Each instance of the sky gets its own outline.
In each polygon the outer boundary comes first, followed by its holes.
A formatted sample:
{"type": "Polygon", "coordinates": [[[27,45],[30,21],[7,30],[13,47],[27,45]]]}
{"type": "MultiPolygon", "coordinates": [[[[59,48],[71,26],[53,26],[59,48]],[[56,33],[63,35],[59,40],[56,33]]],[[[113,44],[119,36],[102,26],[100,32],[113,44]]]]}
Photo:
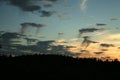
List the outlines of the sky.
{"type": "Polygon", "coordinates": [[[93,57],[103,59],[109,58],[110,60],[116,58],[120,60],[120,13],[119,6],[120,0],[67,0],[0,0],[0,44],[2,47],[0,50],[0,54],[8,55],[11,54],[15,55],[38,54],[55,54],[66,55],[76,57],[84,57],[82,58],[89,57],[93,57]]]}

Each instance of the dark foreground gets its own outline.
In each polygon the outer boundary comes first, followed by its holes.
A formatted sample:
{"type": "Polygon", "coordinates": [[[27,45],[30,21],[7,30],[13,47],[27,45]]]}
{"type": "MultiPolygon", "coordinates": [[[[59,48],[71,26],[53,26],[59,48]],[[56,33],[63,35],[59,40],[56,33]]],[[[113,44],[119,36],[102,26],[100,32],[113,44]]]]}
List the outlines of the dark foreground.
{"type": "Polygon", "coordinates": [[[40,77],[45,76],[48,78],[62,78],[60,77],[69,78],[79,78],[83,80],[87,78],[95,80],[106,80],[110,79],[114,80],[118,78],[119,78],[120,74],[120,62],[119,62],[116,60],[112,62],[107,62],[109,61],[103,62],[101,60],[97,61],[95,58],[91,59],[80,59],[68,57],[56,55],[31,55],[33,56],[28,56],[10,57],[0,56],[0,73],[5,74],[6,76],[6,72],[8,74],[16,73],[15,74],[21,73],[22,74],[26,73],[27,74],[39,74],[40,77]]]}

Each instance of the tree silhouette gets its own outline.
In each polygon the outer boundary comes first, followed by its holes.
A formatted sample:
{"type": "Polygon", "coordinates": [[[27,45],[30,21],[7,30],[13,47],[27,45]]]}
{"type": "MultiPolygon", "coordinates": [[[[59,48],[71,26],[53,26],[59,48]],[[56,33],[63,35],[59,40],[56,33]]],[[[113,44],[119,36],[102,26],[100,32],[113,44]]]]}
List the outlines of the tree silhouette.
{"type": "Polygon", "coordinates": [[[94,58],[73,58],[68,56],[56,55],[46,55],[48,54],[41,55],[35,54],[37,55],[27,55],[12,57],[13,56],[6,57],[8,56],[0,56],[0,69],[1,73],[4,72],[4,73],[11,72],[19,73],[20,72],[24,73],[25,72],[33,73],[35,72],[39,72],[46,75],[47,76],[53,76],[51,75],[57,76],[61,76],[61,77],[65,76],[70,78],[74,78],[79,76],[79,78],[85,78],[87,76],[91,77],[92,79],[95,78],[102,79],[109,78],[106,76],[112,77],[118,75],[117,72],[120,72],[120,62],[116,59],[111,62],[107,61],[105,61],[103,62],[102,60],[94,58]]]}

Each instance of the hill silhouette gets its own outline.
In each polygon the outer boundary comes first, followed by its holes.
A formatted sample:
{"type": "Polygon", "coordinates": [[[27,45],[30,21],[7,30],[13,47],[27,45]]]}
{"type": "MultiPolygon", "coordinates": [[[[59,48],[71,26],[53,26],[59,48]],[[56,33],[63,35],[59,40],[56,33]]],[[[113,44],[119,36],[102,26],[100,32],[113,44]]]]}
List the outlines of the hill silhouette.
{"type": "Polygon", "coordinates": [[[46,75],[51,77],[52,76],[72,77],[87,78],[88,78],[87,76],[91,77],[97,80],[106,79],[106,78],[108,79],[111,75],[113,79],[118,78],[114,76],[119,76],[120,69],[120,62],[116,60],[112,61],[113,62],[105,61],[98,60],[95,58],[74,58],[66,56],[56,55],[24,55],[25,56],[20,56],[14,57],[10,56],[8,57],[4,56],[0,56],[0,69],[1,73],[4,72],[20,73],[19,72],[23,73],[25,72],[30,73],[34,74],[32,73],[38,72],[38,73],[46,75]]]}

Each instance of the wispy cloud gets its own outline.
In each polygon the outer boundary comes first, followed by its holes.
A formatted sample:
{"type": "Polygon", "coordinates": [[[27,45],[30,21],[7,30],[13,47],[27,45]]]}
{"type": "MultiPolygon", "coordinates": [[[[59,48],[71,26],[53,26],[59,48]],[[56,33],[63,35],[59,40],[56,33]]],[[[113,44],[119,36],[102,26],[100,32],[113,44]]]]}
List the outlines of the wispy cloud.
{"type": "Polygon", "coordinates": [[[82,0],[81,4],[80,5],[80,9],[83,11],[85,11],[88,5],[87,2],[88,4],[88,0],[82,0]]]}
{"type": "Polygon", "coordinates": [[[98,43],[98,42],[90,40],[89,38],[91,38],[89,36],[85,36],[83,37],[84,39],[81,45],[81,46],[86,48],[92,43],[98,43]]]}

